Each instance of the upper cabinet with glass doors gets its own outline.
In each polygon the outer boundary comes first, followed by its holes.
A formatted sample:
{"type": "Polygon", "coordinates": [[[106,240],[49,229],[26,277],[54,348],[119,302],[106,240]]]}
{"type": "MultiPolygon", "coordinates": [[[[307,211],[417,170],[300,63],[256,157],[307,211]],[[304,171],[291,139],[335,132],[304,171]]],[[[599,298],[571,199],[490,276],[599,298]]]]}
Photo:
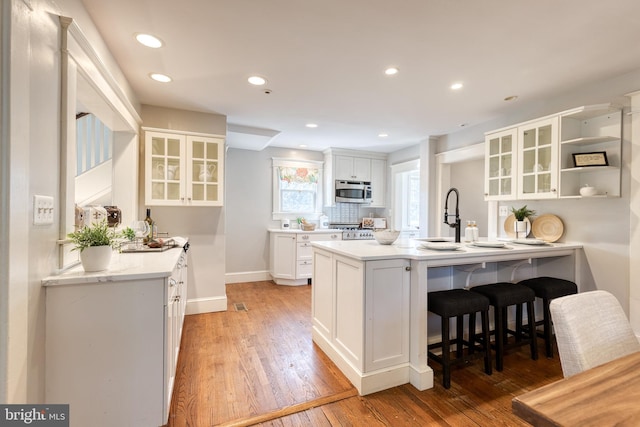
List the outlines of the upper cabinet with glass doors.
{"type": "Polygon", "coordinates": [[[518,174],[519,178],[518,187],[518,199],[545,199],[558,197],[558,116],[546,119],[529,123],[518,127],[518,174]]]}
{"type": "Polygon", "coordinates": [[[224,140],[220,138],[169,132],[145,131],[145,204],[151,206],[223,206],[223,168],[224,140]]]}
{"type": "Polygon", "coordinates": [[[517,129],[513,128],[485,135],[485,200],[511,200],[515,198],[516,192],[516,167],[517,129]]]}
{"type": "Polygon", "coordinates": [[[585,186],[595,187],[597,197],[620,197],[622,154],[621,150],[622,134],[621,121],[622,112],[619,107],[609,104],[599,104],[579,107],[535,120],[517,124],[511,127],[487,133],[485,137],[485,200],[524,200],[581,198],[580,189],[585,186]]]}

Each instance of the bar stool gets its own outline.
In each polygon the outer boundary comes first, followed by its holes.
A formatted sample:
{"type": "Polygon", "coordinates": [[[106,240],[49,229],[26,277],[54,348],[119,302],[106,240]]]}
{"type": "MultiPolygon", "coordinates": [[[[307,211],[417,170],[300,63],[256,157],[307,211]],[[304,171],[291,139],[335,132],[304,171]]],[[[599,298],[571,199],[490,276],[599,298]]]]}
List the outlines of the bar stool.
{"type": "Polygon", "coordinates": [[[526,304],[527,308],[527,315],[530,323],[535,317],[534,309],[535,293],[531,288],[523,285],[506,282],[497,283],[472,287],[470,291],[481,294],[487,297],[494,308],[496,362],[496,368],[499,372],[503,370],[503,362],[505,350],[523,345],[530,344],[531,358],[536,361],[538,357],[536,338],[536,333],[528,333],[526,339],[522,339],[523,333],[522,304],[526,304]],[[508,306],[516,305],[516,331],[508,330],[507,322],[508,306]],[[508,345],[508,338],[509,334],[515,335],[515,342],[508,345]]]}
{"type": "Polygon", "coordinates": [[[552,342],[552,321],[550,313],[549,304],[552,299],[577,293],[577,286],[574,282],[567,280],[551,277],[544,276],[520,281],[517,283],[526,286],[532,289],[537,297],[542,299],[543,305],[543,320],[536,321],[534,327],[542,325],[543,329],[541,332],[536,330],[537,334],[544,338],[545,344],[546,355],[549,359],[553,357],[552,342]]]}
{"type": "Polygon", "coordinates": [[[488,313],[489,309],[489,299],[480,294],[461,289],[428,292],[428,311],[441,316],[441,342],[428,345],[428,358],[441,364],[443,368],[443,386],[448,389],[450,385],[450,370],[452,364],[461,364],[477,358],[484,357],[485,372],[490,375],[492,370],[488,313]],[[476,339],[476,315],[479,311],[481,315],[482,329],[482,339],[476,339]],[[469,328],[469,335],[468,340],[464,340],[463,333],[463,316],[468,314],[469,328]],[[449,324],[451,318],[456,318],[456,337],[451,340],[449,324]],[[452,361],[450,347],[452,343],[456,345],[456,357],[452,361]],[[442,347],[442,356],[435,354],[430,350],[442,347]],[[483,351],[475,354],[476,342],[482,343],[478,348],[483,351]],[[469,349],[465,356],[462,349],[465,344],[469,349]]]}

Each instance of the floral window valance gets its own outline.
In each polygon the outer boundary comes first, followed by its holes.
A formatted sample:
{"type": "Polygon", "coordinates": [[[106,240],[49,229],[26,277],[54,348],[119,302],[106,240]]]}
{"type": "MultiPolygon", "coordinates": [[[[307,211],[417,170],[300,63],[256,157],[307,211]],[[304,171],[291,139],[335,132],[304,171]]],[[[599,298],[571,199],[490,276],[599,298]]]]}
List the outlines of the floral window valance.
{"type": "Polygon", "coordinates": [[[278,168],[280,180],[288,183],[313,184],[317,184],[319,177],[319,170],[314,168],[294,167],[286,167],[282,166],[278,168]]]}

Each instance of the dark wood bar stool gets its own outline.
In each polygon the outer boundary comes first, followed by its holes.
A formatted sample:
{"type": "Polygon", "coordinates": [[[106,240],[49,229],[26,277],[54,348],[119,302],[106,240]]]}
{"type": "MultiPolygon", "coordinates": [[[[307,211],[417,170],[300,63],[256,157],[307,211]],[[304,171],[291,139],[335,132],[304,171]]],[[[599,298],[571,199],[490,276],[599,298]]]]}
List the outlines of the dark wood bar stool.
{"type": "Polygon", "coordinates": [[[517,283],[526,286],[532,289],[537,297],[543,300],[543,319],[535,322],[535,327],[542,325],[544,330],[536,331],[539,336],[543,337],[545,344],[546,355],[549,359],[553,357],[552,322],[549,308],[549,304],[552,299],[577,293],[577,285],[571,281],[557,278],[544,276],[520,281],[517,283]]]}
{"type": "Polygon", "coordinates": [[[461,289],[428,292],[428,311],[441,316],[441,342],[428,345],[428,358],[441,364],[443,368],[443,384],[444,388],[450,388],[450,374],[451,366],[464,363],[477,358],[484,357],[485,372],[490,375],[492,371],[488,312],[489,308],[489,299],[480,294],[461,289]],[[476,313],[481,313],[482,335],[480,339],[476,338],[476,313]],[[456,318],[456,337],[451,339],[449,326],[451,318],[456,318]],[[463,327],[464,315],[468,315],[468,340],[464,340],[464,335],[463,327]],[[456,359],[451,359],[451,344],[456,344],[456,359]],[[442,354],[438,355],[430,351],[437,348],[442,348],[442,354]],[[476,341],[481,344],[478,348],[482,352],[475,353],[476,341]],[[463,349],[464,344],[468,349],[466,356],[463,349]]]}
{"type": "Polygon", "coordinates": [[[536,338],[536,333],[524,333],[523,326],[522,305],[526,303],[529,322],[535,321],[534,303],[535,299],[535,292],[530,288],[523,285],[506,282],[497,283],[472,287],[470,291],[484,295],[489,299],[490,305],[494,307],[495,337],[494,343],[496,354],[496,368],[499,372],[503,370],[503,362],[505,350],[519,346],[529,344],[531,352],[531,358],[536,361],[538,357],[536,338]],[[509,330],[507,324],[508,306],[516,306],[516,327],[515,331],[509,330]],[[508,344],[508,334],[515,335],[515,342],[508,344]]]}

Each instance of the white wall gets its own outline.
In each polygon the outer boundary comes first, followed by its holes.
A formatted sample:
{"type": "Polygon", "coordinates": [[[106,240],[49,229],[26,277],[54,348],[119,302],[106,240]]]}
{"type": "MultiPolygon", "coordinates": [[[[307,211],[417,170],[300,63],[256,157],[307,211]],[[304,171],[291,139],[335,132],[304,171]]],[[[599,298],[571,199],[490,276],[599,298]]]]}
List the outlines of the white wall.
{"type": "MultiPolygon", "coordinates": [[[[57,242],[60,216],[59,212],[54,212],[54,224],[34,226],[31,220],[33,195],[47,195],[59,200],[59,169],[58,164],[60,141],[60,33],[58,14],[75,18],[92,43],[102,44],[98,33],[82,8],[81,0],[32,0],[28,2],[20,0],[2,1],[2,61],[4,65],[2,73],[2,134],[1,139],[2,184],[0,188],[2,223],[0,238],[2,245],[0,268],[0,400],[4,403],[44,403],[45,336],[44,332],[45,292],[40,283],[42,278],[55,272],[57,264],[57,242]]],[[[108,56],[103,60],[115,75],[122,76],[108,56]]],[[[126,82],[120,80],[126,93],[132,93],[126,82]]],[[[131,102],[135,105],[137,101],[132,97],[131,102]]]]}
{"type": "Polygon", "coordinates": [[[227,209],[226,222],[227,231],[226,254],[226,268],[228,283],[256,280],[269,280],[269,237],[268,228],[279,228],[281,223],[272,220],[272,157],[323,161],[325,156],[320,152],[269,147],[261,151],[254,151],[229,148],[227,153],[226,194],[225,204],[227,209]]]}

